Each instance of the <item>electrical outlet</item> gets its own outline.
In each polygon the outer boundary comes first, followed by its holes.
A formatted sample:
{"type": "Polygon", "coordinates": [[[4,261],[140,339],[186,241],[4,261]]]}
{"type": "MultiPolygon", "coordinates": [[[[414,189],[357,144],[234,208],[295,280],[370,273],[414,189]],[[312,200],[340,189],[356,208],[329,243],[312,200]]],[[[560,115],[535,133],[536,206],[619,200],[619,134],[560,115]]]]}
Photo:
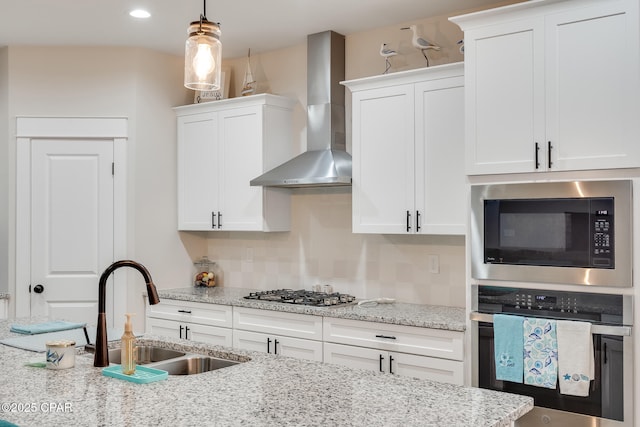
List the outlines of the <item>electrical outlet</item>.
{"type": "Polygon", "coordinates": [[[429,255],[428,258],[429,268],[429,272],[435,274],[439,274],[440,270],[439,261],[439,256],[437,255],[429,255]]]}

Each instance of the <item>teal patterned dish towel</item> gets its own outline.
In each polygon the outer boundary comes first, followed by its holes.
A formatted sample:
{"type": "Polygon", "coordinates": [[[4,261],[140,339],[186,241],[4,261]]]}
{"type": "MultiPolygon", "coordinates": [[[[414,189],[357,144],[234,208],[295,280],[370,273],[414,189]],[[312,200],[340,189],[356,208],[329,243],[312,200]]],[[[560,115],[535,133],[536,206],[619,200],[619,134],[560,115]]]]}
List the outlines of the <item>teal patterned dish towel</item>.
{"type": "Polygon", "coordinates": [[[86,323],[77,323],[65,321],[51,321],[37,324],[15,324],[11,325],[10,331],[16,333],[32,335],[37,334],[82,328],[86,326],[86,323]]]}
{"type": "Polygon", "coordinates": [[[558,370],[558,353],[556,327],[556,321],[551,319],[525,318],[523,324],[524,352],[523,356],[524,362],[524,384],[552,389],[556,389],[558,370]]]}
{"type": "Polygon", "coordinates": [[[524,343],[523,332],[523,317],[500,314],[493,314],[494,330],[494,349],[495,359],[496,379],[518,383],[523,383],[523,347],[524,343]]]}

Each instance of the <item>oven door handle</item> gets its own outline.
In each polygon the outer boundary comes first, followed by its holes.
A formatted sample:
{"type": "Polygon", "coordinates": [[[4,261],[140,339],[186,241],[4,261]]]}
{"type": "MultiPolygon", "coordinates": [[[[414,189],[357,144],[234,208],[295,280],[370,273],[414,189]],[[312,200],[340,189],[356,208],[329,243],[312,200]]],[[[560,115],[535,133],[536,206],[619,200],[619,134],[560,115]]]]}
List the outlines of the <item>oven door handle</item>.
{"type": "MultiPolygon", "coordinates": [[[[632,326],[623,326],[605,325],[593,324],[591,329],[593,335],[601,335],[624,336],[632,336],[632,326]]],[[[469,316],[471,321],[489,323],[493,323],[493,314],[484,313],[476,312],[470,312],[469,316]]]]}

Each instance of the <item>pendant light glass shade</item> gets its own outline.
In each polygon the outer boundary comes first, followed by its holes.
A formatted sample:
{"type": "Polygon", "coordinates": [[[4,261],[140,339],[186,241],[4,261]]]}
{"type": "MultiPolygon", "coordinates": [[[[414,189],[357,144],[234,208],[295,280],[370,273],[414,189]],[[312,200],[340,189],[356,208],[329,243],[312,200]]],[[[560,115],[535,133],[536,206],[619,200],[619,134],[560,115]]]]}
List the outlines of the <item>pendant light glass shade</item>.
{"type": "Polygon", "coordinates": [[[184,86],[190,89],[202,91],[210,91],[220,89],[221,79],[221,52],[220,29],[218,24],[208,21],[205,16],[201,16],[201,20],[197,21],[191,22],[188,31],[189,36],[185,45],[185,55],[184,86]]]}

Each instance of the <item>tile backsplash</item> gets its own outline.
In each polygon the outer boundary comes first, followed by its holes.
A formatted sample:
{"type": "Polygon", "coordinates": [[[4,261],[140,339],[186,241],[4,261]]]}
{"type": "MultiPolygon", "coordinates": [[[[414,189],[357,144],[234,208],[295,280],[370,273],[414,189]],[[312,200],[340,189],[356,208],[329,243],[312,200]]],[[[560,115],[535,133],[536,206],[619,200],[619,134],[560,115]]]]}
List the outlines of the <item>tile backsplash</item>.
{"type": "Polygon", "coordinates": [[[222,270],[222,286],[264,289],[286,288],[297,289],[309,289],[316,284],[331,284],[336,291],[353,294],[360,299],[380,297],[389,297],[404,302],[465,307],[465,247],[464,236],[422,236],[355,234],[351,232],[351,193],[349,189],[340,188],[297,190],[292,194],[292,218],[291,231],[278,233],[238,232],[208,233],[208,257],[217,262],[222,270]],[[438,272],[432,272],[430,260],[437,256],[438,272]]]}

